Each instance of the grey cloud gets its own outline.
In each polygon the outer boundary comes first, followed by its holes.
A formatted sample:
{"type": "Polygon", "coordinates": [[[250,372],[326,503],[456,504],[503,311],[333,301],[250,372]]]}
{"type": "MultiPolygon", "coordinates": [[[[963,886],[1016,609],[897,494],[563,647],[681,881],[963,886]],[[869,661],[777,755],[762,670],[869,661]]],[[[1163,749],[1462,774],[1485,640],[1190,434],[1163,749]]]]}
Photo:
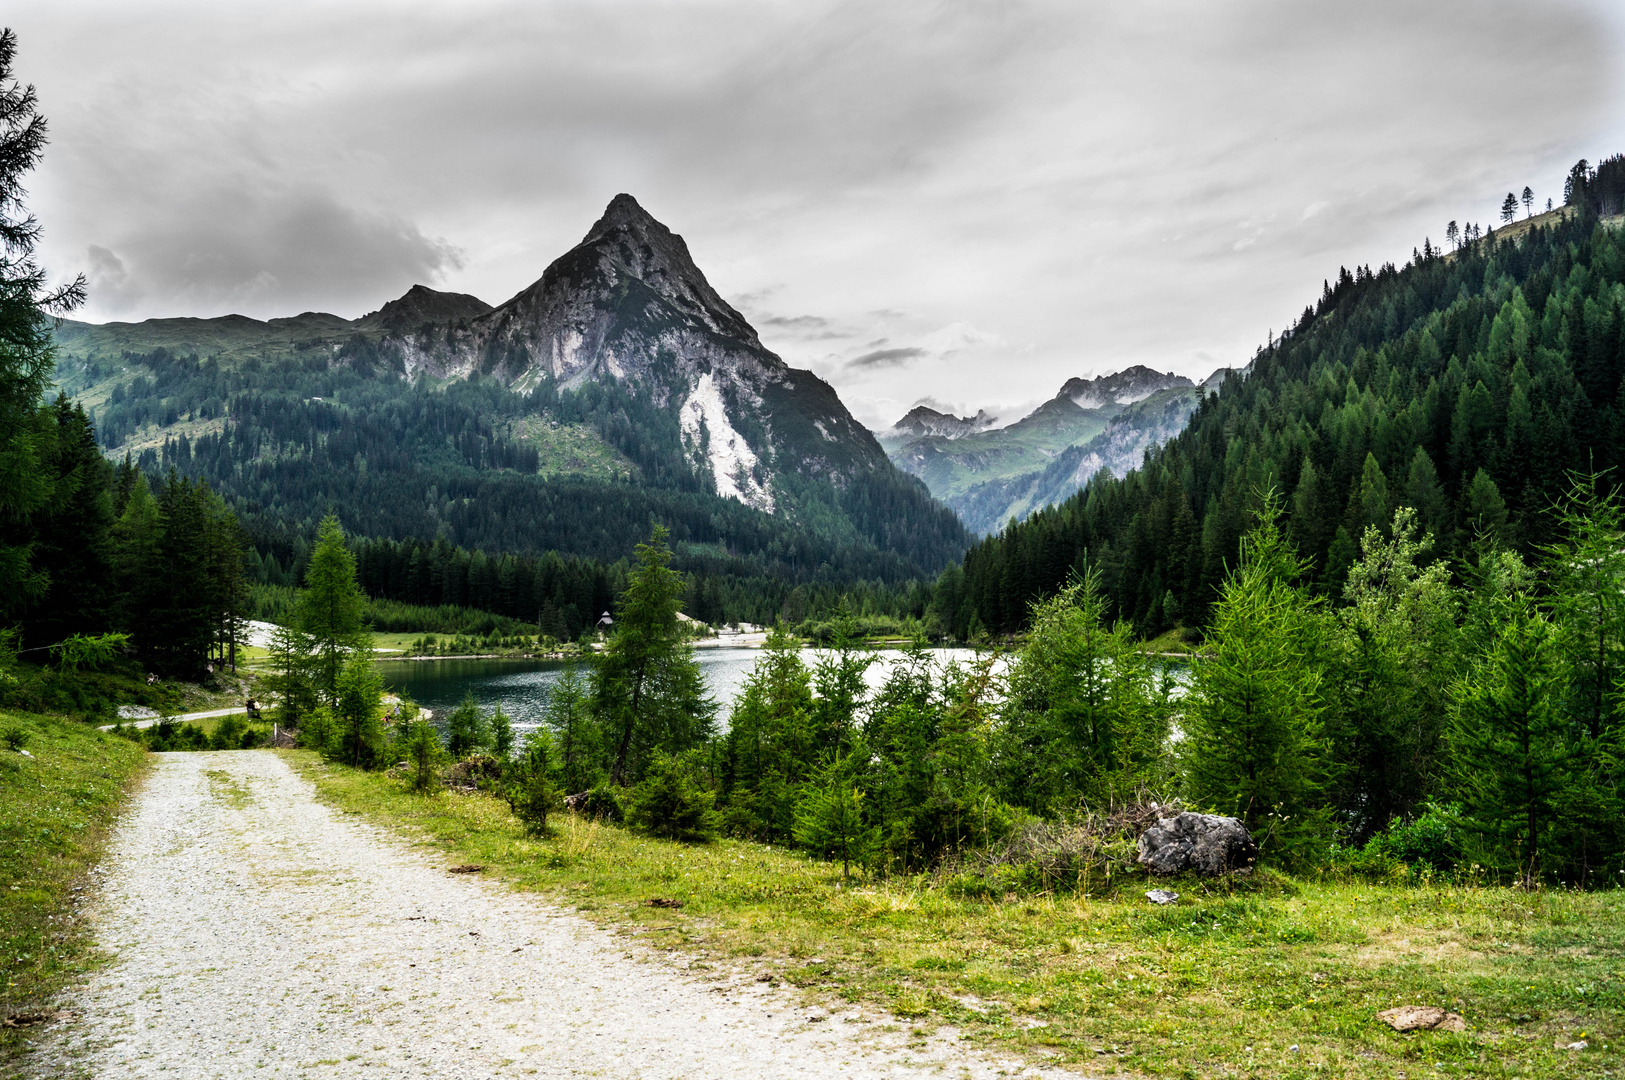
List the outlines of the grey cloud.
{"type": "Polygon", "coordinates": [[[241,310],[286,313],[315,309],[351,313],[399,294],[415,283],[433,283],[460,264],[460,253],[450,245],[427,237],[411,222],[348,205],[327,192],[307,190],[254,192],[246,186],[195,193],[189,205],[159,212],[129,226],[107,245],[90,245],[90,300],[108,313],[138,312],[156,302],[211,313],[241,310]]]}
{"type": "Polygon", "coordinates": [[[1141,363],[1194,376],[1237,363],[1312,301],[1337,266],[1402,260],[1449,219],[1492,221],[1501,196],[1530,182],[1545,201],[1574,159],[1625,150],[1619,6],[1609,0],[1384,0],[1338,5],[1281,0],[1012,1],[999,4],[683,1],[426,3],[385,21],[368,5],[291,6],[248,19],[230,5],[85,5],[77,0],[19,0],[7,14],[21,36],[18,73],[38,85],[54,138],[35,188],[48,267],[91,272],[93,317],[216,313],[227,303],[267,316],[314,306],[360,313],[423,278],[498,301],[523,287],[580,237],[614,192],[629,191],[685,238],[712,282],[750,314],[789,363],[826,372],[860,416],[918,395],[917,355],[863,363],[901,341],[941,356],[929,334],[961,322],[990,336],[932,370],[932,394],[997,410],[1047,398],[1069,375],[1141,363]]]}
{"type": "Polygon", "coordinates": [[[901,347],[873,351],[863,354],[848,361],[844,366],[848,368],[870,368],[899,367],[925,354],[925,350],[917,347],[901,347]]]}
{"type": "Polygon", "coordinates": [[[830,320],[818,316],[805,315],[792,317],[773,316],[757,319],[758,325],[784,329],[805,330],[822,330],[830,326],[830,320]]]}

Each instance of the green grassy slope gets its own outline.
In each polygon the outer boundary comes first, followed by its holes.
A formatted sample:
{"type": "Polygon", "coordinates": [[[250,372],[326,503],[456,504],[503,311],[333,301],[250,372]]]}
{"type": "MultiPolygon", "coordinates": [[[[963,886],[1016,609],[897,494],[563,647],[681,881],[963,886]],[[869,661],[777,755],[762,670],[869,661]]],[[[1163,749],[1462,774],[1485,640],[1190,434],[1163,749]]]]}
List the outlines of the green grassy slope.
{"type": "MultiPolygon", "coordinates": [[[[130,742],[67,719],[0,710],[0,1016],[25,1019],[47,1010],[53,994],[96,959],[79,920],[76,892],[101,854],[112,823],[146,764],[146,751],[130,742]],[[9,745],[17,741],[26,754],[9,745]]],[[[0,1027],[0,1062],[10,1061],[34,1027],[0,1027]]]]}

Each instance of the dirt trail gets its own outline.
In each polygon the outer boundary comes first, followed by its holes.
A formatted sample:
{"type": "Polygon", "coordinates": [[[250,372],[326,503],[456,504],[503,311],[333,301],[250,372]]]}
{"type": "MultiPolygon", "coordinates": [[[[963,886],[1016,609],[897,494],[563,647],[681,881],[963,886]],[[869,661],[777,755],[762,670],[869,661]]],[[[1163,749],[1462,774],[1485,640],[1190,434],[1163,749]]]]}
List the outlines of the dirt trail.
{"type": "Polygon", "coordinates": [[[118,956],[69,1003],[83,1018],[48,1031],[29,1064],[39,1076],[332,1077],[749,1077],[1040,1076],[1048,1073],[970,1052],[947,1029],[922,1042],[878,1014],[812,1009],[735,971],[706,981],[675,969],[673,962],[547,904],[469,875],[455,875],[383,832],[321,806],[310,786],[273,753],[243,752],[164,754],[114,841],[95,918],[101,944],[118,956]]]}

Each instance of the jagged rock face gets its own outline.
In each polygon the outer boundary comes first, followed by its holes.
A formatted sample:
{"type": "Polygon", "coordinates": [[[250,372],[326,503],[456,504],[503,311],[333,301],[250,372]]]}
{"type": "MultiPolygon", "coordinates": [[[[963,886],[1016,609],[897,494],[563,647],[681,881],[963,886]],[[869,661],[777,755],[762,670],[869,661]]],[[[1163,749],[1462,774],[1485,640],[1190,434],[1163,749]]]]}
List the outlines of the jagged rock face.
{"type": "Polygon", "coordinates": [[[1184,812],[1172,817],[1159,819],[1156,825],[1144,832],[1138,840],[1138,862],[1156,874],[1173,874],[1189,870],[1208,876],[1250,867],[1258,854],[1258,846],[1248,830],[1238,819],[1232,817],[1184,812]]]}
{"type": "Polygon", "coordinates": [[[1159,373],[1140,365],[1134,365],[1122,371],[1092,379],[1072,378],[1064,384],[1058,396],[1070,399],[1082,409],[1096,409],[1127,405],[1144,399],[1160,390],[1193,385],[1190,379],[1170,373],[1159,373]]]}
{"type": "Polygon", "coordinates": [[[434,327],[403,340],[408,375],[423,371],[442,378],[486,372],[523,391],[548,380],[567,390],[591,380],[614,380],[647,395],[679,416],[684,452],[695,471],[709,476],[718,493],[771,513],[778,503],[776,477],[789,472],[843,483],[857,471],[889,467],[875,438],[852,418],[831,387],[811,373],[791,368],[762,345],[755,329],[714,291],[692,259],[683,240],[643,210],[630,195],[618,195],[579,245],[549,266],[541,279],[502,305],[459,326],[434,327]]]}
{"type": "Polygon", "coordinates": [[[997,418],[988,414],[985,410],[979,410],[973,417],[963,418],[950,414],[946,414],[922,405],[912,409],[894,424],[882,437],[900,440],[937,436],[949,439],[957,439],[989,429],[997,422],[997,418]]]}

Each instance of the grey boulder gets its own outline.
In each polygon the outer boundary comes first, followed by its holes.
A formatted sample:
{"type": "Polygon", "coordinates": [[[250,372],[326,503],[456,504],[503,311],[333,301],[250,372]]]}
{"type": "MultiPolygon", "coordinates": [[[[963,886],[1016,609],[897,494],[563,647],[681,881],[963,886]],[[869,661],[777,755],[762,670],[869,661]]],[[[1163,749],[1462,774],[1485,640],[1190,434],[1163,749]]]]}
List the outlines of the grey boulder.
{"type": "Polygon", "coordinates": [[[1243,824],[1232,817],[1184,812],[1175,816],[1160,819],[1140,836],[1138,843],[1138,862],[1158,874],[1172,874],[1190,870],[1209,876],[1250,867],[1258,854],[1257,843],[1243,824]]]}

